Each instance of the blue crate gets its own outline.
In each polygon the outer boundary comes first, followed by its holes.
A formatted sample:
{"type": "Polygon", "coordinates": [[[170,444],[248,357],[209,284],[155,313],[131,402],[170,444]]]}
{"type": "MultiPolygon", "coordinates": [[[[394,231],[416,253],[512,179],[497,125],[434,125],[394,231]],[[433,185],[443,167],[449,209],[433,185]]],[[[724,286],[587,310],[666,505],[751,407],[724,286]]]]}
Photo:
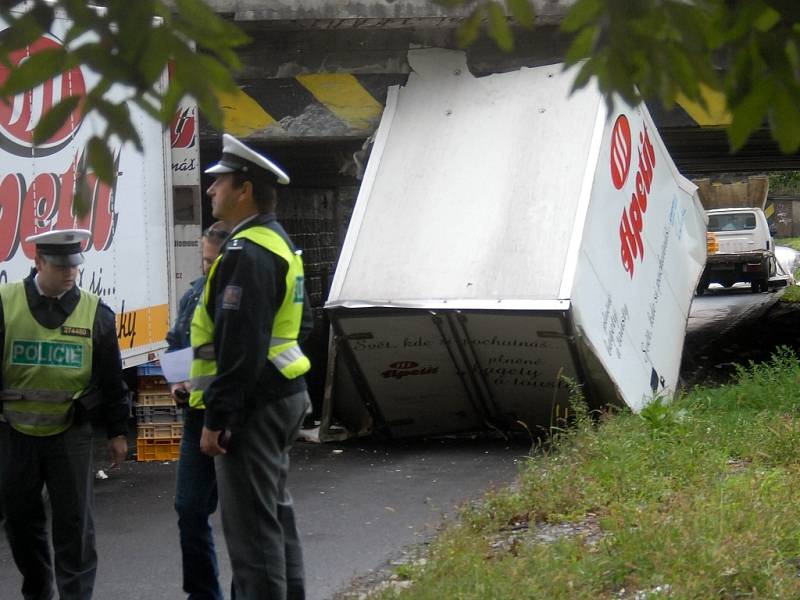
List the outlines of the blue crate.
{"type": "Polygon", "coordinates": [[[163,372],[160,365],[156,360],[152,362],[143,364],[137,367],[137,374],[144,376],[163,376],[163,372]]]}

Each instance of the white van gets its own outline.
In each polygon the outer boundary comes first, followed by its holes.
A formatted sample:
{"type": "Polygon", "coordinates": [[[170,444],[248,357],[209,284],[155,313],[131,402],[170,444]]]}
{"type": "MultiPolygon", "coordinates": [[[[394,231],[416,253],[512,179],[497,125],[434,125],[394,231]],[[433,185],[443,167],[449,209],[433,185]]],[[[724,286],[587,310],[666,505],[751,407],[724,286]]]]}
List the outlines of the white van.
{"type": "Polygon", "coordinates": [[[716,238],[719,247],[715,253],[709,253],[706,266],[697,289],[697,294],[702,294],[711,283],[716,283],[729,288],[738,282],[750,283],[753,292],[767,291],[769,287],[781,287],[780,280],[769,281],[777,275],[774,242],[766,217],[759,207],[715,209],[706,211],[708,218],[707,228],[716,238]]]}

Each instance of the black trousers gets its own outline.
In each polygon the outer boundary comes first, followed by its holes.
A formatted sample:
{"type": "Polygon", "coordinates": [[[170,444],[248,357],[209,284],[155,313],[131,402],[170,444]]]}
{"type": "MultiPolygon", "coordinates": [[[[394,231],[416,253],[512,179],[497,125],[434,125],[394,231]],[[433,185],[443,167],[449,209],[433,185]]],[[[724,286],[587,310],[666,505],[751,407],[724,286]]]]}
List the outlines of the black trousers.
{"type": "Polygon", "coordinates": [[[215,457],[215,463],[224,534],[233,572],[232,598],[236,600],[305,600],[303,559],[291,495],[286,485],[289,467],[289,453],[310,404],[308,395],[305,391],[289,397],[267,403],[247,415],[242,429],[234,432],[227,454],[215,457]]]}
{"type": "Polygon", "coordinates": [[[93,436],[90,422],[74,425],[66,431],[55,436],[37,437],[21,434],[5,423],[0,423],[0,508],[5,517],[4,527],[14,560],[23,577],[22,596],[25,600],[50,600],[54,594],[54,578],[61,600],[88,600],[92,597],[97,563],[93,515],[93,436]],[[46,530],[47,520],[42,494],[43,485],[47,486],[52,512],[52,542],[55,556],[54,569],[46,530]]]}

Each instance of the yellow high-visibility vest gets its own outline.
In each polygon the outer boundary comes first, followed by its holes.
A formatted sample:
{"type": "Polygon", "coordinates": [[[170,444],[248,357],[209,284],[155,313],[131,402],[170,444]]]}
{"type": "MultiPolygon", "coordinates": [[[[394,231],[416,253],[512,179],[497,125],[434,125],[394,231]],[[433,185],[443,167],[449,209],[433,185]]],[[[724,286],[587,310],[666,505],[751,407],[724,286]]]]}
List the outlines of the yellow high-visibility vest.
{"type": "MultiPolygon", "coordinates": [[[[277,233],[268,227],[257,226],[248,228],[233,235],[231,239],[248,239],[283,259],[287,265],[285,284],[286,290],[284,298],[274,318],[267,358],[286,379],[295,379],[310,370],[310,361],[303,353],[297,341],[302,321],[304,294],[304,273],[301,253],[292,251],[286,241],[277,233]]],[[[214,322],[208,308],[208,298],[217,267],[222,257],[216,259],[209,272],[203,296],[196,307],[191,324],[191,345],[195,353],[191,368],[191,381],[192,389],[188,404],[194,408],[204,408],[203,393],[216,376],[217,366],[213,348],[214,322]]]]}
{"type": "Polygon", "coordinates": [[[30,312],[23,282],[0,285],[0,296],[3,306],[5,326],[3,364],[3,416],[10,425],[22,433],[33,436],[50,436],[63,432],[71,426],[73,417],[73,401],[87,389],[91,378],[93,350],[92,331],[99,300],[96,295],[80,290],[81,297],[75,309],[60,327],[49,329],[39,324],[30,312]]]}

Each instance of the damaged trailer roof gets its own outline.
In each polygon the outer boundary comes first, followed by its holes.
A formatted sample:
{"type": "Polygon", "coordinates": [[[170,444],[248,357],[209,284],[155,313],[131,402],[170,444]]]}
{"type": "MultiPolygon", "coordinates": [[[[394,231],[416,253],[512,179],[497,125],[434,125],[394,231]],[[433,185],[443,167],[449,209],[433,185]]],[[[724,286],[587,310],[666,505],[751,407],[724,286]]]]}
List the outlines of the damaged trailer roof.
{"type": "Polygon", "coordinates": [[[598,105],[603,99],[595,91],[569,94],[572,78],[562,75],[560,65],[475,78],[468,71],[463,53],[439,50],[409,52],[409,61],[414,70],[406,86],[390,90],[386,111],[375,141],[327,306],[359,304],[428,307],[446,303],[472,307],[512,301],[515,308],[545,308],[539,301],[555,301],[568,298],[568,284],[577,254],[568,252],[582,223],[575,223],[579,204],[588,200],[594,167],[604,112],[598,105]]]}

